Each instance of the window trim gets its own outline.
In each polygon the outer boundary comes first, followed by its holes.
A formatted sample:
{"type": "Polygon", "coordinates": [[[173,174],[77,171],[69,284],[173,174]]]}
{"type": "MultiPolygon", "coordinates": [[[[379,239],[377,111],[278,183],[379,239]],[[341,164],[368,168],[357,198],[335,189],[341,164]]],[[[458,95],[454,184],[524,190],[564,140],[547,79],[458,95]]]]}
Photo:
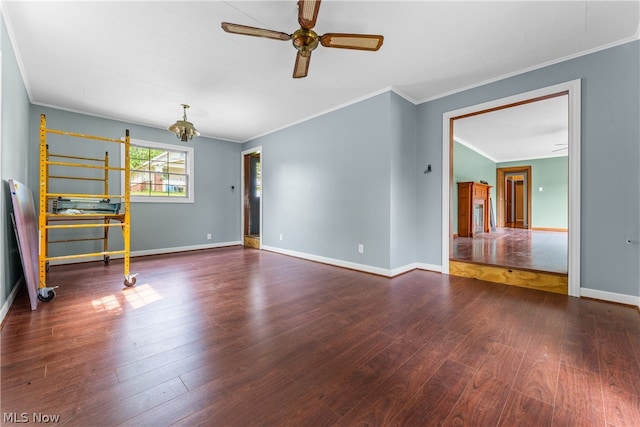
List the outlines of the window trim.
{"type": "MultiPolygon", "coordinates": [[[[195,184],[194,167],[195,159],[193,147],[142,140],[130,138],[130,145],[170,151],[179,151],[185,153],[185,172],[188,177],[187,191],[188,197],[155,196],[130,196],[130,202],[135,203],[195,203],[195,184]]],[[[125,166],[125,156],[124,144],[121,145],[121,164],[125,166]]],[[[124,194],[125,189],[124,174],[124,170],[121,174],[121,194],[124,194]]],[[[126,165],[128,168],[131,165],[126,165]]]]}

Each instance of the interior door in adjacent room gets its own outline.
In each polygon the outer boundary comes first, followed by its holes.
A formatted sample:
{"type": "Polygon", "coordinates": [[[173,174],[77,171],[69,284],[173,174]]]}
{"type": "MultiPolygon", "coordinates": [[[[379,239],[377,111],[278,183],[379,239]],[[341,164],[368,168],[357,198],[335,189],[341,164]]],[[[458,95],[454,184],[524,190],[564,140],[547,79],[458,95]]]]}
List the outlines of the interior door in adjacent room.
{"type": "Polygon", "coordinates": [[[497,206],[497,226],[500,228],[504,227],[509,228],[522,228],[527,229],[531,228],[531,197],[530,182],[531,166],[524,166],[513,168],[497,168],[497,197],[498,201],[497,206]]]}

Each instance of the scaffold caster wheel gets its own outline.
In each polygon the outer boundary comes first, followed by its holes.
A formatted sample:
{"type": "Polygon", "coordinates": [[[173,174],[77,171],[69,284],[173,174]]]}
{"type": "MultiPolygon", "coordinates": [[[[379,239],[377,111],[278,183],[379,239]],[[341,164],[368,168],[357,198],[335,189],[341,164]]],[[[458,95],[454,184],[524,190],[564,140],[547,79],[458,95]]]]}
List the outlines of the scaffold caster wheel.
{"type": "Polygon", "coordinates": [[[104,256],[104,263],[105,265],[109,265],[110,263],[110,257],[108,256],[104,256]]]}
{"type": "Polygon", "coordinates": [[[131,280],[125,279],[124,281],[124,285],[127,287],[131,287],[135,285],[136,283],[136,278],[135,276],[130,279],[131,280]]]}
{"type": "Polygon", "coordinates": [[[51,289],[47,291],[46,296],[41,293],[38,293],[38,300],[42,302],[48,302],[52,300],[53,300],[56,295],[54,290],[51,289]]]}

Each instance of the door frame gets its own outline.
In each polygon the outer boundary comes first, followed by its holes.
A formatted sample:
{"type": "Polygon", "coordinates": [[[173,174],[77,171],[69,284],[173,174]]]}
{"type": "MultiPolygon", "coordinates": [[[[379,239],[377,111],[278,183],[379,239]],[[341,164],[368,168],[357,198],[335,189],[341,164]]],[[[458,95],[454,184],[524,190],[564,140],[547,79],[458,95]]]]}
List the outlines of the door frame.
{"type": "Polygon", "coordinates": [[[501,168],[496,168],[496,227],[501,228],[505,227],[505,179],[508,174],[523,173],[526,177],[526,200],[527,205],[526,214],[526,229],[532,229],[531,212],[532,212],[531,203],[531,165],[528,166],[521,166],[501,168]]]}
{"type": "Polygon", "coordinates": [[[450,249],[452,245],[452,220],[451,216],[453,169],[452,164],[453,152],[453,133],[454,119],[467,115],[472,115],[489,110],[506,108],[521,103],[553,96],[565,92],[568,96],[569,110],[568,117],[569,127],[568,150],[569,176],[568,261],[568,295],[580,297],[580,215],[581,175],[580,171],[581,155],[581,79],[574,80],[467,107],[443,113],[442,131],[443,135],[442,144],[442,213],[441,260],[443,273],[449,274],[449,267],[450,249]]]}
{"type": "MultiPolygon", "coordinates": [[[[240,206],[240,241],[244,242],[245,224],[245,213],[244,215],[245,208],[244,203],[245,181],[245,155],[259,154],[261,166],[261,170],[263,170],[263,159],[262,146],[258,146],[241,152],[240,160],[241,178],[240,191],[241,189],[240,206]]],[[[263,207],[264,185],[264,174],[261,174],[261,192],[259,212],[259,227],[260,231],[259,242],[259,249],[262,249],[263,225],[263,207]]]]}

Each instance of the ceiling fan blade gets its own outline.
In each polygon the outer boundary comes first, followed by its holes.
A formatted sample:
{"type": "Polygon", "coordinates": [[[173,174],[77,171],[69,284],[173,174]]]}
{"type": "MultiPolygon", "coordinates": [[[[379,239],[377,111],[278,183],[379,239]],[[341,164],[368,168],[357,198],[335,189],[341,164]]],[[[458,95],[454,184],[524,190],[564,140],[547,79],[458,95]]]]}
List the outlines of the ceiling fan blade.
{"type": "Polygon", "coordinates": [[[298,0],[298,21],[301,27],[304,29],[310,30],[315,26],[320,5],[321,1],[319,0],[298,0]]]}
{"type": "Polygon", "coordinates": [[[352,34],[332,33],[327,33],[320,38],[321,44],[326,47],[362,50],[377,51],[382,46],[384,38],[382,35],[352,34]]]}
{"type": "Polygon", "coordinates": [[[298,51],[297,54],[293,74],[293,78],[302,78],[307,76],[308,72],[309,65],[310,63],[311,51],[302,52],[304,51],[298,51]]]}
{"type": "Polygon", "coordinates": [[[265,29],[242,25],[224,22],[221,25],[223,30],[229,33],[244,35],[254,36],[286,41],[291,39],[291,35],[281,32],[265,29]]]}

